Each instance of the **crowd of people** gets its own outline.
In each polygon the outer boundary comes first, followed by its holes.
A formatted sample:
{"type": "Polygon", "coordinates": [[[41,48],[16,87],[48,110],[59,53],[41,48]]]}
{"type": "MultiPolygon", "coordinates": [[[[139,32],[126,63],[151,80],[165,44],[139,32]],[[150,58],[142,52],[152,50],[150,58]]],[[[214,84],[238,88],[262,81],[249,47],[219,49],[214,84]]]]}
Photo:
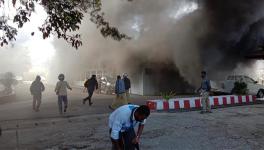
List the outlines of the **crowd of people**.
{"type": "MultiPolygon", "coordinates": [[[[111,105],[107,106],[113,111],[109,117],[109,131],[110,137],[112,144],[112,150],[132,150],[139,149],[139,145],[140,137],[143,131],[146,120],[150,114],[148,106],[144,105],[140,106],[131,104],[130,101],[130,93],[131,83],[129,78],[127,74],[125,73],[122,78],[119,74],[116,79],[115,88],[115,92],[116,96],[111,105]],[[138,126],[138,130],[136,134],[134,129],[135,126],[138,126]]],[[[58,78],[59,80],[56,85],[55,90],[58,97],[58,101],[59,113],[62,114],[67,111],[68,104],[67,93],[67,89],[72,90],[72,89],[66,80],[64,74],[59,74],[58,78]]],[[[211,88],[210,82],[207,78],[206,72],[202,70],[201,75],[202,80],[200,88],[197,90],[201,95],[201,100],[203,108],[201,113],[212,113],[210,106],[209,101],[209,95],[211,88]]],[[[33,97],[33,110],[38,112],[40,108],[42,93],[45,89],[44,85],[41,81],[41,77],[37,76],[35,80],[30,87],[30,91],[33,97]]],[[[87,90],[88,96],[83,99],[82,103],[85,104],[88,99],[90,107],[93,103],[92,98],[94,91],[98,89],[98,82],[95,75],[93,75],[85,81],[84,86],[87,90]]]]}
{"type": "MultiPolygon", "coordinates": [[[[123,74],[122,78],[118,74],[115,86],[115,90],[116,98],[109,107],[113,111],[109,117],[109,131],[110,137],[112,144],[112,150],[130,150],[139,149],[139,145],[138,145],[140,137],[143,131],[144,125],[148,116],[150,115],[150,109],[145,105],[141,106],[130,104],[130,93],[131,83],[129,78],[127,74],[123,74]],[[134,129],[138,124],[138,132],[136,133],[134,129]]],[[[55,88],[55,92],[58,97],[58,106],[60,114],[66,113],[68,105],[67,89],[72,90],[72,89],[66,80],[64,74],[59,74],[57,83],[55,88]]],[[[30,87],[30,92],[33,97],[33,110],[37,112],[40,110],[41,101],[42,97],[42,92],[44,92],[45,88],[44,84],[41,81],[41,77],[36,75],[36,79],[32,83],[30,87]]],[[[84,86],[87,90],[88,96],[82,100],[84,105],[88,99],[90,107],[93,103],[92,98],[94,91],[98,89],[98,83],[95,75],[90,76],[92,77],[85,81],[84,86]]]]}
{"type": "MultiPolygon", "coordinates": [[[[119,107],[130,103],[130,92],[131,84],[127,74],[123,74],[123,78],[122,79],[120,75],[117,76],[117,78],[115,86],[115,91],[116,97],[115,99],[109,107],[112,111],[119,107]]],[[[67,89],[72,90],[72,89],[67,81],[65,81],[65,77],[64,74],[59,74],[58,79],[59,80],[56,85],[55,90],[55,92],[58,97],[58,102],[59,110],[60,114],[67,111],[68,103],[67,93],[67,89]]],[[[41,77],[38,75],[34,81],[32,83],[30,87],[30,92],[33,97],[33,110],[37,112],[40,110],[41,101],[42,97],[42,92],[44,92],[45,88],[45,87],[41,80],[41,77]]],[[[88,101],[90,106],[93,104],[92,99],[92,98],[94,91],[98,89],[98,82],[96,78],[96,75],[92,75],[90,78],[85,81],[84,86],[87,90],[88,96],[82,100],[83,104],[85,104],[87,100],[88,101]]]]}

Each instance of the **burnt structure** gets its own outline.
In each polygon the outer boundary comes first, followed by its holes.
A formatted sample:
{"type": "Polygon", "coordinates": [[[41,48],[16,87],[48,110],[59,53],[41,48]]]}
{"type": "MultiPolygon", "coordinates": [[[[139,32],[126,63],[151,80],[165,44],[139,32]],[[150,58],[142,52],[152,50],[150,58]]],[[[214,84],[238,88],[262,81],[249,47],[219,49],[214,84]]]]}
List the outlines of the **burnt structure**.
{"type": "Polygon", "coordinates": [[[175,92],[176,94],[180,94],[193,93],[195,89],[195,88],[188,83],[180,74],[173,64],[157,63],[148,63],[143,66],[138,72],[140,72],[141,73],[132,74],[131,77],[132,84],[131,91],[133,94],[146,95],[161,95],[161,93],[166,92],[175,92]]]}

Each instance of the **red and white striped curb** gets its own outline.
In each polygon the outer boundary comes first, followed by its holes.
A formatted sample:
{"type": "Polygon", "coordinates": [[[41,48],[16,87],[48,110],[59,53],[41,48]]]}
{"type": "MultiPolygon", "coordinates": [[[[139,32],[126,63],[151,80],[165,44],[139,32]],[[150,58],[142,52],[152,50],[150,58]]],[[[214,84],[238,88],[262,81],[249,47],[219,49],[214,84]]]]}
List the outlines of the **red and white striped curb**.
{"type": "MultiPolygon", "coordinates": [[[[186,109],[201,108],[202,104],[201,103],[201,98],[199,97],[194,97],[190,98],[181,98],[171,99],[167,101],[163,100],[148,100],[147,102],[147,106],[152,110],[171,110],[186,109]]],[[[227,95],[223,96],[213,96],[209,97],[210,101],[210,105],[213,107],[217,107],[222,106],[240,104],[247,104],[251,103],[256,102],[256,96],[248,95],[244,96],[230,95],[227,95]]]]}

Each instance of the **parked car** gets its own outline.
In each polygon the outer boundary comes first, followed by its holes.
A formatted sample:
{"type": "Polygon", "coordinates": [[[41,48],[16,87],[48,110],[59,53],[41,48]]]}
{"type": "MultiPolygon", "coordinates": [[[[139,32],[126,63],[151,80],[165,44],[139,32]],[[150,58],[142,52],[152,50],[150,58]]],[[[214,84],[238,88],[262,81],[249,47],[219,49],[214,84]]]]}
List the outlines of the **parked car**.
{"type": "Polygon", "coordinates": [[[228,75],[224,81],[217,82],[215,81],[211,81],[212,92],[219,94],[233,94],[232,91],[234,87],[234,83],[237,82],[245,82],[247,85],[247,94],[253,95],[257,95],[258,98],[264,98],[264,85],[258,84],[258,82],[251,78],[247,76],[243,75],[228,75]]]}

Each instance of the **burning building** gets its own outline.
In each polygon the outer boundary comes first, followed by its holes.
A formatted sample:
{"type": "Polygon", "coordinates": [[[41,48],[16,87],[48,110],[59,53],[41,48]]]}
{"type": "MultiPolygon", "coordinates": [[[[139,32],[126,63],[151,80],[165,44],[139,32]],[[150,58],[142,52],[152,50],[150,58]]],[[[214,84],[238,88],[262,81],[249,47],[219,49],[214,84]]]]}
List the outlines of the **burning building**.
{"type": "MultiPolygon", "coordinates": [[[[130,36],[132,40],[116,42],[111,39],[106,39],[99,34],[96,26],[89,21],[89,16],[86,15],[81,27],[83,45],[78,51],[74,51],[71,47],[67,45],[62,41],[53,38],[41,45],[51,45],[47,47],[31,46],[25,53],[34,49],[47,53],[45,60],[39,59],[46,55],[46,53],[40,56],[31,52],[24,56],[24,52],[20,53],[16,70],[21,68],[37,70],[45,67],[45,71],[49,72],[47,79],[56,81],[58,73],[65,73],[68,79],[73,79],[78,78],[94,62],[99,61],[107,68],[114,68],[115,72],[122,73],[127,72],[132,79],[133,93],[145,95],[159,94],[163,91],[176,91],[176,93],[188,93],[199,86],[201,70],[207,70],[210,79],[223,79],[225,75],[229,74],[235,70],[243,71],[244,74],[253,73],[256,71],[243,68],[251,68],[255,64],[254,60],[249,60],[245,58],[257,45],[263,45],[263,28],[262,21],[264,17],[264,1],[260,0],[179,0],[154,0],[150,2],[142,0],[136,0],[132,1],[104,1],[102,10],[106,13],[104,18],[123,32],[130,36]],[[22,58],[29,58],[26,60],[22,60],[22,58]]],[[[4,68],[14,68],[10,59],[0,64],[4,68]],[[8,65],[12,67],[4,67],[8,65]]],[[[18,41],[25,43],[23,37],[18,37],[18,41]]],[[[21,50],[14,51],[15,53],[11,56],[16,56],[21,50]]],[[[9,59],[10,52],[9,51],[5,56],[9,59]]],[[[14,48],[21,49],[17,43],[14,48]]]]}
{"type": "MultiPolygon", "coordinates": [[[[132,92],[137,94],[146,95],[156,95],[163,91],[174,91],[177,93],[187,93],[192,91],[199,86],[200,80],[200,70],[207,70],[210,80],[223,79],[226,75],[231,74],[235,70],[239,70],[244,74],[255,73],[255,70],[250,70],[255,63],[251,60],[245,59],[245,55],[249,53],[256,44],[250,40],[257,37],[259,45],[261,42],[261,36],[255,36],[263,34],[261,25],[256,26],[255,24],[261,21],[264,16],[264,1],[254,0],[248,1],[240,0],[236,1],[224,0],[169,0],[159,1],[157,0],[152,2],[144,1],[120,2],[105,2],[104,6],[106,13],[106,18],[119,27],[119,29],[132,37],[129,41],[116,42],[111,40],[106,40],[97,35],[97,33],[90,34],[85,31],[84,39],[88,39],[94,41],[80,48],[80,55],[86,57],[82,63],[90,61],[94,61],[94,56],[102,62],[106,67],[115,67],[116,72],[122,73],[127,72],[132,79],[132,92]],[[259,34],[252,34],[257,32],[252,32],[258,27],[259,34]],[[104,41],[104,44],[98,44],[98,41],[104,41]],[[248,33],[251,33],[250,38],[246,38],[248,33]]],[[[76,60],[71,67],[76,68],[76,60]]],[[[84,24],[84,26],[90,26],[90,24],[84,24]]],[[[72,59],[72,54],[68,57],[72,59]]]]}

